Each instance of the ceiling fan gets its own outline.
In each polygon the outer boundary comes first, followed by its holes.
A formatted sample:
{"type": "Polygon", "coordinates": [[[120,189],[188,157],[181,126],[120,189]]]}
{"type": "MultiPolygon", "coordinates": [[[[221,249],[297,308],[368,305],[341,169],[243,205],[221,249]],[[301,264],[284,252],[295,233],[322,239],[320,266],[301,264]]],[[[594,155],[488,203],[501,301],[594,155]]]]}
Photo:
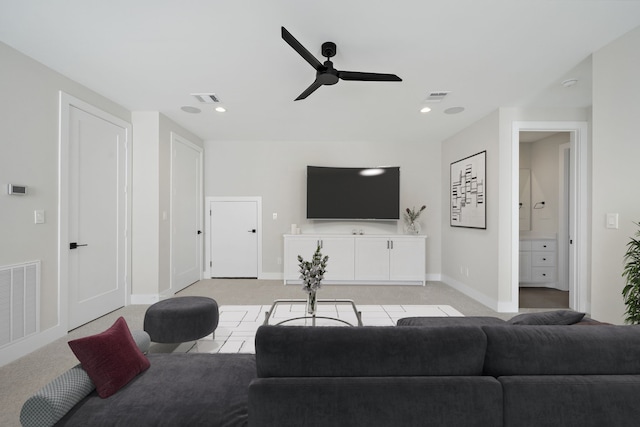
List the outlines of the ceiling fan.
{"type": "Polygon", "coordinates": [[[316,90],[323,85],[332,85],[337,83],[340,79],[344,80],[367,81],[402,81],[402,79],[394,74],[386,74],[363,72],[342,71],[334,69],[333,62],[329,59],[336,54],[336,45],[332,42],[324,42],[321,47],[322,55],[328,59],[323,64],[317,59],[282,26],[282,38],[301,56],[316,70],[316,79],[310,86],[295,99],[296,101],[304,99],[316,90]]]}

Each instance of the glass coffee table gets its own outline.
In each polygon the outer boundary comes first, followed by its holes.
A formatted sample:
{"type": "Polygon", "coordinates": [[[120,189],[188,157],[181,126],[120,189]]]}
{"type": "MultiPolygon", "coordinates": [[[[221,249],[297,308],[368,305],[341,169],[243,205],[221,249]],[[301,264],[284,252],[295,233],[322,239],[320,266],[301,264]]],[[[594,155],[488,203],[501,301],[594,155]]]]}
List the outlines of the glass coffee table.
{"type": "MultiPolygon", "coordinates": [[[[345,324],[349,326],[356,326],[346,320],[333,317],[314,314],[310,315],[299,316],[292,318],[285,319],[273,324],[274,325],[282,325],[290,322],[307,319],[311,319],[311,325],[316,327],[316,320],[319,319],[333,321],[339,324],[345,324]]],[[[357,326],[363,326],[362,321],[362,314],[357,308],[353,300],[345,299],[317,299],[317,304],[332,304],[337,305],[342,304],[351,306],[355,314],[357,321],[357,326]]],[[[274,301],[269,310],[265,314],[265,319],[263,325],[269,325],[269,322],[272,318],[275,310],[278,305],[285,304],[302,304],[306,305],[307,301],[306,299],[279,299],[274,301]]]]}

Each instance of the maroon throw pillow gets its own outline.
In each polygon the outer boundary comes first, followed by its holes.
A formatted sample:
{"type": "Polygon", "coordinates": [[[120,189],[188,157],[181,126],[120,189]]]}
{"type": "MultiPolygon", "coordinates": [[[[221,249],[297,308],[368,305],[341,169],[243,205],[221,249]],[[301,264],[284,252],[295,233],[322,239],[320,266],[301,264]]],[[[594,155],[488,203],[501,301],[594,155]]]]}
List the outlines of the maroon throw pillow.
{"type": "Polygon", "coordinates": [[[124,318],[120,316],[110,328],[99,334],[72,340],[68,344],[95,385],[99,396],[103,398],[111,396],[128,383],[140,373],[149,368],[150,362],[138,348],[134,341],[124,318]]]}

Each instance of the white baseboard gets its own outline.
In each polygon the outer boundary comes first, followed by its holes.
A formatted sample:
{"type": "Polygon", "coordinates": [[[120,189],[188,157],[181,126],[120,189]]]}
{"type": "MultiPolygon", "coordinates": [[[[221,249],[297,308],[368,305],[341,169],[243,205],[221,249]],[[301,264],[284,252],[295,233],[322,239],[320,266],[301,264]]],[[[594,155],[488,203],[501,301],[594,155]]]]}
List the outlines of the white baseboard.
{"type": "Polygon", "coordinates": [[[12,362],[54,341],[67,335],[67,332],[60,324],[53,327],[32,335],[0,349],[0,366],[3,366],[12,362]]]}
{"type": "Polygon", "coordinates": [[[283,280],[284,275],[282,274],[284,273],[266,273],[264,272],[260,274],[259,275],[258,279],[265,280],[283,280]]]}
{"type": "Polygon", "coordinates": [[[159,294],[132,294],[130,297],[130,303],[133,305],[149,305],[158,302],[161,298],[159,294]]]}
{"type": "Polygon", "coordinates": [[[503,302],[492,299],[463,283],[444,275],[443,275],[441,281],[493,310],[502,313],[507,313],[518,312],[518,307],[514,307],[512,302],[503,302]]]}

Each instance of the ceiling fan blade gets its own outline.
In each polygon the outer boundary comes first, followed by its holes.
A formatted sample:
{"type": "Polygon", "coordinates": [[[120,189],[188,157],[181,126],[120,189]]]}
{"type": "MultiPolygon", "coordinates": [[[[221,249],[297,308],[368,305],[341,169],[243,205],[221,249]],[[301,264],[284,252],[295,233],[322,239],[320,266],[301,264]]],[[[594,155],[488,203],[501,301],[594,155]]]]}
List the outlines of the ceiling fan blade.
{"type": "Polygon", "coordinates": [[[320,87],[322,86],[322,82],[321,84],[317,78],[305,91],[298,96],[295,100],[296,101],[304,99],[320,87]]]}
{"type": "Polygon", "coordinates": [[[283,27],[281,27],[282,38],[300,55],[315,69],[318,70],[323,67],[323,64],[317,59],[292,35],[283,27]]]}
{"type": "Polygon", "coordinates": [[[343,80],[366,81],[402,81],[401,78],[394,74],[386,74],[376,73],[360,72],[342,71],[338,71],[338,77],[343,80]]]}

